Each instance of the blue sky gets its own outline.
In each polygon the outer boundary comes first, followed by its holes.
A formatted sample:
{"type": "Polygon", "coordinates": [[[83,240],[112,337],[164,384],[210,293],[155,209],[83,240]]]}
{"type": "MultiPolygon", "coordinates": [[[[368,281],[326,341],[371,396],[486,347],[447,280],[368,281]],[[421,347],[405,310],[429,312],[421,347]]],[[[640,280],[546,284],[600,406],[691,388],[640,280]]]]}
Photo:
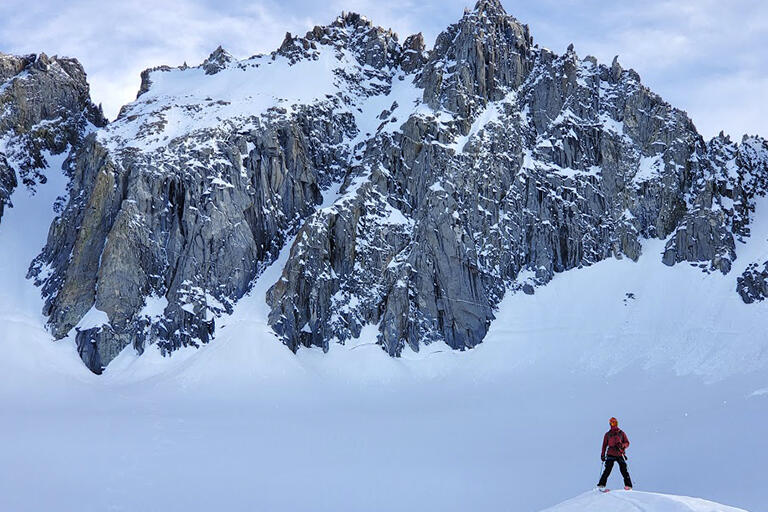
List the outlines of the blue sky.
{"type": "MultiPolygon", "coordinates": [[[[115,116],[121,105],[135,98],[141,69],[157,65],[199,64],[219,43],[240,59],[277,48],[287,31],[304,34],[311,26],[328,23],[342,11],[358,11],[379,25],[392,28],[402,36],[423,31],[429,46],[441,30],[461,17],[464,8],[474,6],[474,0],[328,0],[321,2],[306,0],[127,0],[116,2],[93,0],[3,0],[0,6],[0,51],[11,53],[41,52],[78,57],[88,73],[94,100],[102,103],[109,118],[115,116]]],[[[703,135],[709,137],[722,130],[738,138],[742,133],[768,135],[768,2],[761,0],[651,0],[640,2],[581,0],[502,0],[507,11],[530,26],[535,42],[561,54],[572,41],[579,56],[591,54],[607,64],[617,53],[623,66],[637,69],[646,84],[672,104],[687,111],[703,135]]]]}

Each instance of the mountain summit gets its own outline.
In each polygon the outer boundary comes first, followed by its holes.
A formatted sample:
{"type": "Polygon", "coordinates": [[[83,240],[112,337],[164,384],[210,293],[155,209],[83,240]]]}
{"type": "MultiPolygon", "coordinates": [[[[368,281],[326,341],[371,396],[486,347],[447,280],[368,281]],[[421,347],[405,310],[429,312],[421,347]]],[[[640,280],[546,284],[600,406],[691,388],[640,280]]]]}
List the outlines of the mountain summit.
{"type": "Polygon", "coordinates": [[[596,491],[592,491],[541,512],[580,512],[593,510],[603,512],[635,512],[639,511],[648,512],[747,512],[738,508],[723,505],[702,499],[645,492],[633,491],[615,491],[605,494],[600,494],[596,491]]]}
{"type": "Polygon", "coordinates": [[[491,16],[506,16],[507,14],[500,0],[478,0],[475,5],[474,12],[481,15],[485,14],[491,16]]]}

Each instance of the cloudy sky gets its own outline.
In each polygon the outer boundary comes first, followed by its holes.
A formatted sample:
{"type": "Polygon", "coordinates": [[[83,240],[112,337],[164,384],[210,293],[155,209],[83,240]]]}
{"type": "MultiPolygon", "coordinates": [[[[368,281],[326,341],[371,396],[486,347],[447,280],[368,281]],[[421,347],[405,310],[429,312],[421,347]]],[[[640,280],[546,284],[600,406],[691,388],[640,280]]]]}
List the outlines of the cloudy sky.
{"type": "MultiPolygon", "coordinates": [[[[102,103],[107,115],[114,118],[121,105],[135,99],[141,69],[157,65],[199,64],[219,43],[240,59],[276,49],[287,31],[302,34],[315,25],[328,23],[342,11],[361,12],[380,26],[391,27],[402,36],[421,31],[430,46],[439,32],[462,15],[464,7],[472,7],[474,0],[242,0],[66,0],[2,0],[0,7],[0,51],[8,53],[45,53],[78,57],[88,73],[94,101],[102,103]]],[[[738,138],[744,133],[768,135],[768,2],[761,0],[656,0],[643,1],[565,0],[502,0],[508,12],[530,26],[535,42],[561,54],[572,41],[579,56],[591,54],[608,64],[617,53],[623,66],[637,69],[646,84],[672,104],[686,110],[704,136],[711,136],[722,130],[738,138]]]]}

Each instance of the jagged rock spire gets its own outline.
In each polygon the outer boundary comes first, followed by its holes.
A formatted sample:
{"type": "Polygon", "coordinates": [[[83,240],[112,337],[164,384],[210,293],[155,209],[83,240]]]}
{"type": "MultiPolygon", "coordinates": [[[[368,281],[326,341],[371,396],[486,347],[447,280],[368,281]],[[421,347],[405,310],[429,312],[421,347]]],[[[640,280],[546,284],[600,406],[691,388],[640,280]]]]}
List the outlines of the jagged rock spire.
{"type": "Polygon", "coordinates": [[[407,73],[409,73],[421,68],[426,60],[425,42],[422,33],[418,33],[408,37],[403,44],[402,58],[400,64],[402,69],[407,73]]]}
{"type": "Polygon", "coordinates": [[[501,99],[510,89],[518,86],[524,79],[531,67],[533,59],[529,56],[532,43],[528,27],[520,23],[511,16],[507,15],[499,0],[479,0],[473,12],[468,12],[455,24],[439,35],[434,49],[422,75],[421,85],[425,88],[425,100],[434,108],[441,108],[458,113],[461,117],[469,118],[489,101],[501,99]]]}
{"type": "Polygon", "coordinates": [[[485,13],[490,15],[503,16],[508,15],[502,4],[500,0],[478,0],[475,6],[474,11],[480,14],[485,13]]]}
{"type": "Polygon", "coordinates": [[[207,75],[212,75],[217,73],[226,67],[229,63],[233,61],[234,57],[221,46],[219,45],[202,64],[203,69],[207,75]]]}
{"type": "Polygon", "coordinates": [[[610,68],[611,76],[615,82],[620,79],[623,69],[619,62],[619,57],[620,56],[616,55],[613,60],[610,68]]]}

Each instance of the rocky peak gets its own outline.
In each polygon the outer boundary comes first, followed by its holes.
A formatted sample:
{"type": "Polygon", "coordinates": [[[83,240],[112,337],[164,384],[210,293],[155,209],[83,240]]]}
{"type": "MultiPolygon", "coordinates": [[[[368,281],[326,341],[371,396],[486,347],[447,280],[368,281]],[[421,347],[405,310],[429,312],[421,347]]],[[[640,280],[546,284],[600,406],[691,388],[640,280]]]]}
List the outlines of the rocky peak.
{"type": "Polygon", "coordinates": [[[476,2],[474,9],[474,13],[479,15],[494,16],[507,16],[506,10],[504,8],[500,0],[480,0],[476,2]]]}
{"type": "Polygon", "coordinates": [[[354,12],[347,12],[343,11],[331,24],[330,26],[338,28],[350,28],[354,31],[366,32],[371,29],[375,29],[383,31],[385,30],[380,27],[375,27],[371,21],[366,17],[354,12]]]}
{"type": "Polygon", "coordinates": [[[293,63],[303,58],[307,58],[310,48],[316,49],[316,46],[310,44],[307,39],[292,35],[291,32],[286,32],[283,41],[277,51],[273,55],[273,59],[278,55],[286,57],[293,63]]]}
{"type": "MultiPolygon", "coordinates": [[[[741,185],[747,194],[763,196],[768,192],[768,140],[758,136],[752,136],[744,135],[740,144],[738,144],[738,150],[734,162],[736,168],[747,171],[741,175],[742,180],[741,185]]],[[[733,165],[726,165],[727,168],[733,168],[733,165]]]]}
{"type": "MultiPolygon", "coordinates": [[[[473,11],[467,11],[461,19],[438,36],[435,46],[420,78],[420,84],[425,90],[424,99],[433,109],[444,109],[468,120],[489,102],[499,100],[522,83],[533,65],[531,52],[532,40],[527,26],[519,23],[514,17],[507,15],[498,0],[480,0],[473,11]]],[[[465,131],[469,126],[468,121],[464,127],[465,131]]]]}
{"type": "Polygon", "coordinates": [[[422,33],[418,33],[407,37],[403,44],[400,67],[408,74],[422,68],[428,57],[426,50],[425,42],[422,33]]]}
{"type": "Polygon", "coordinates": [[[51,59],[47,55],[46,53],[40,53],[34,63],[35,68],[43,71],[47,70],[51,63],[51,59]]]}
{"type": "MultiPolygon", "coordinates": [[[[376,26],[366,17],[354,12],[342,12],[342,14],[338,17],[328,26],[329,30],[325,33],[342,41],[353,41],[363,38],[374,38],[386,45],[398,42],[398,35],[390,29],[386,29],[380,26],[376,26]]],[[[306,36],[312,39],[312,32],[306,36]]]]}
{"type": "Polygon", "coordinates": [[[229,64],[234,61],[234,57],[220,46],[218,46],[202,64],[201,66],[204,70],[206,75],[212,75],[217,73],[227,66],[229,64]]]}
{"type": "Polygon", "coordinates": [[[768,140],[758,136],[744,135],[740,146],[742,158],[750,163],[751,168],[759,169],[758,174],[768,176],[768,140]]]}
{"type": "Polygon", "coordinates": [[[344,12],[330,24],[323,26],[316,26],[303,37],[294,36],[288,33],[276,54],[286,56],[293,62],[308,58],[317,58],[318,45],[331,46],[339,52],[349,51],[354,54],[360,63],[378,69],[397,66],[401,49],[398,40],[398,36],[390,29],[374,26],[372,22],[360,14],[344,12]]]}
{"type": "Polygon", "coordinates": [[[19,181],[31,188],[46,181],[46,153],[59,154],[80,143],[90,124],[99,127],[106,125],[101,109],[91,102],[85,71],[77,60],[63,57],[50,57],[43,53],[20,56],[0,54],[0,144],[0,217],[5,205],[11,205],[11,196],[19,181]]]}
{"type": "Polygon", "coordinates": [[[104,126],[106,122],[99,108],[91,103],[86,74],[82,66],[77,59],[56,56],[50,57],[44,53],[15,56],[0,53],[0,80],[5,83],[0,92],[3,96],[3,103],[8,105],[4,113],[0,117],[0,137],[12,128],[16,133],[24,133],[43,120],[54,119],[57,114],[62,115],[77,112],[82,114],[83,118],[98,127],[104,126]],[[56,96],[57,101],[39,96],[49,93],[56,96]],[[15,120],[13,125],[9,124],[11,120],[15,120]]]}

